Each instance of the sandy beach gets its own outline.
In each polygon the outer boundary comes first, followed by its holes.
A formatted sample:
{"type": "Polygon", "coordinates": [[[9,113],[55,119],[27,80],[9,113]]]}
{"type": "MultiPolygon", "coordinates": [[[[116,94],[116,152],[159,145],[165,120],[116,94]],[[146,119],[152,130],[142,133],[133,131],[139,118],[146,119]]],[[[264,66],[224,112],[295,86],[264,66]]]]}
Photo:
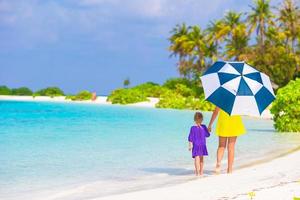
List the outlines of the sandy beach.
{"type": "Polygon", "coordinates": [[[232,174],[208,175],[204,178],[196,178],[192,181],[186,183],[173,186],[149,190],[134,192],[120,195],[110,196],[103,198],[97,198],[92,200],[149,200],[184,200],[182,199],[197,200],[201,199],[206,200],[223,200],[228,199],[247,200],[251,199],[248,192],[254,192],[255,196],[252,199],[259,200],[293,200],[294,197],[300,197],[300,169],[299,165],[300,161],[300,150],[278,158],[268,162],[259,164],[245,168],[237,170],[232,174]]]}

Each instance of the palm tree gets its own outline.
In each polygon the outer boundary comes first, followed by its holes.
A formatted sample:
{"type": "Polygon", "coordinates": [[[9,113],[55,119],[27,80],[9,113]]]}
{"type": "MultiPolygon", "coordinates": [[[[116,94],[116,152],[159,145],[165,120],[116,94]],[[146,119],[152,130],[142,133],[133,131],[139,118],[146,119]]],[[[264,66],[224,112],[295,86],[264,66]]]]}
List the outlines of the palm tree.
{"type": "Polygon", "coordinates": [[[207,46],[207,42],[205,39],[205,33],[203,32],[199,26],[194,26],[190,28],[192,29],[188,35],[188,40],[186,44],[186,49],[194,60],[194,58],[192,57],[197,57],[196,62],[196,70],[200,72],[206,67],[205,62],[205,58],[207,54],[208,50],[207,46]]]}
{"type": "Polygon", "coordinates": [[[226,34],[225,41],[226,41],[224,54],[225,54],[227,59],[230,59],[241,60],[241,55],[245,53],[246,47],[247,47],[249,38],[246,32],[246,26],[241,19],[242,13],[239,13],[231,11],[227,12],[223,20],[225,25],[223,32],[226,34]]]}
{"type": "Polygon", "coordinates": [[[178,69],[180,74],[184,76],[184,77],[188,77],[191,71],[192,65],[189,63],[192,61],[188,61],[189,53],[190,55],[190,50],[187,49],[188,35],[190,31],[191,27],[186,26],[186,24],[184,23],[180,25],[178,23],[175,28],[171,31],[172,36],[168,39],[172,43],[169,47],[169,51],[172,51],[171,56],[179,56],[179,61],[177,64],[178,69]]]}
{"type": "Polygon", "coordinates": [[[127,88],[128,88],[128,87],[130,84],[130,79],[128,78],[126,78],[123,82],[124,87],[127,88]]]}
{"type": "Polygon", "coordinates": [[[232,59],[233,58],[238,61],[244,60],[243,59],[243,57],[242,57],[246,52],[247,47],[249,38],[246,32],[246,25],[244,24],[239,24],[231,31],[232,37],[228,39],[226,39],[225,54],[226,54],[228,59],[232,59]]]}
{"type": "Polygon", "coordinates": [[[280,27],[284,30],[286,35],[287,35],[287,44],[291,43],[290,45],[293,53],[295,53],[295,49],[297,37],[300,36],[300,10],[298,6],[296,6],[293,0],[285,0],[282,5],[279,9],[279,16],[278,20],[280,23],[280,27]]]}
{"type": "Polygon", "coordinates": [[[234,12],[235,11],[231,11],[227,12],[224,18],[224,22],[226,26],[228,26],[227,30],[228,32],[226,33],[230,33],[231,30],[235,28],[240,24],[242,23],[241,18],[242,13],[234,12]]]}
{"type": "Polygon", "coordinates": [[[273,14],[271,11],[270,4],[270,0],[254,0],[254,6],[250,5],[251,9],[251,11],[248,15],[248,20],[247,18],[250,27],[249,34],[253,32],[256,28],[256,33],[258,37],[258,42],[261,49],[264,45],[264,37],[266,33],[267,27],[267,25],[273,24],[272,20],[273,16],[273,14]]]}
{"type": "Polygon", "coordinates": [[[215,21],[211,21],[206,30],[207,34],[208,40],[209,41],[211,46],[214,46],[215,50],[215,55],[212,55],[214,61],[215,60],[219,57],[219,50],[221,47],[220,42],[221,44],[224,40],[229,31],[229,27],[225,25],[224,21],[222,20],[217,20],[215,21]]]}
{"type": "Polygon", "coordinates": [[[179,56],[179,66],[181,62],[186,55],[185,49],[183,47],[187,37],[190,27],[187,27],[185,23],[181,24],[182,25],[177,24],[176,26],[171,32],[172,35],[171,36],[169,39],[169,40],[171,43],[169,49],[172,53],[171,56],[179,56]]]}

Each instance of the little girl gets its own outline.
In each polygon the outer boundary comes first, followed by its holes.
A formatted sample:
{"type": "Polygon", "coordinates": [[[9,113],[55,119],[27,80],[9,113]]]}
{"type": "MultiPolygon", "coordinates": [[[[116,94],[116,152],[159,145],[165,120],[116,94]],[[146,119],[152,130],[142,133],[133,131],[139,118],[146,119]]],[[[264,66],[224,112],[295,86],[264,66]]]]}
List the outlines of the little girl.
{"type": "Polygon", "coordinates": [[[206,146],[206,137],[207,137],[211,136],[206,126],[202,124],[201,124],[203,120],[203,116],[201,112],[196,112],[194,116],[194,120],[196,124],[190,128],[190,131],[188,139],[189,143],[189,151],[193,150],[192,151],[192,157],[194,158],[195,168],[195,172],[196,176],[203,175],[203,156],[207,156],[208,154],[206,146]]]}

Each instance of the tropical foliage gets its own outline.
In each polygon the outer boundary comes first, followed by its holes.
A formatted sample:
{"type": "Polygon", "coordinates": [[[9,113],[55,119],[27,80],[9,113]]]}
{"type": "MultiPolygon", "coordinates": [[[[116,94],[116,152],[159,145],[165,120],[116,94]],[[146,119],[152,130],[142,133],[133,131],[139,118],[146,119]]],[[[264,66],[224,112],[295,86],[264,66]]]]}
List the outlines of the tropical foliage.
{"type": "Polygon", "coordinates": [[[200,74],[217,59],[224,60],[230,60],[245,61],[269,75],[274,84],[280,87],[285,85],[300,72],[300,9],[293,0],[284,0],[278,7],[273,9],[269,0],[254,0],[253,5],[251,5],[248,12],[242,13],[231,11],[227,12],[223,18],[210,22],[205,30],[197,25],[189,26],[184,23],[176,25],[169,38],[171,55],[178,58],[177,66],[180,74],[186,78],[192,80],[197,80],[200,74]]]}
{"type": "Polygon", "coordinates": [[[142,93],[143,93],[143,96],[150,97],[159,97],[166,92],[167,92],[168,89],[160,86],[159,84],[151,82],[148,82],[141,84],[137,86],[133,87],[133,89],[137,89],[138,90],[142,93]]]}
{"type": "MultiPolygon", "coordinates": [[[[200,84],[200,79],[192,80],[185,78],[171,78],[167,80],[166,80],[164,84],[162,85],[165,87],[172,90],[179,89],[180,89],[180,86],[177,85],[183,85],[192,90],[191,95],[194,96],[201,96],[199,95],[203,94],[203,89],[200,84]]],[[[183,95],[186,96],[188,95],[183,95]]]]}
{"type": "Polygon", "coordinates": [[[109,95],[107,100],[114,104],[128,104],[140,102],[144,101],[148,101],[147,98],[144,93],[139,90],[134,88],[129,88],[131,89],[119,89],[115,90],[109,95]]]}
{"type": "Polygon", "coordinates": [[[300,132],[300,78],[295,79],[297,80],[293,80],[288,83],[285,87],[281,88],[278,90],[276,99],[272,106],[271,111],[274,116],[275,126],[276,129],[283,132],[285,131],[288,132],[300,132]]]}
{"type": "Polygon", "coordinates": [[[22,96],[31,96],[33,93],[29,88],[25,87],[21,87],[19,88],[15,88],[11,89],[11,95],[22,96]]]}
{"type": "Polygon", "coordinates": [[[34,96],[48,96],[52,97],[59,96],[64,96],[64,93],[60,88],[56,87],[48,87],[44,89],[42,89],[34,93],[34,96]]]}
{"type": "Polygon", "coordinates": [[[200,96],[199,98],[192,96],[185,97],[178,93],[171,91],[169,93],[165,93],[165,94],[161,96],[160,100],[156,105],[157,108],[164,108],[183,109],[200,110],[207,111],[211,111],[214,109],[214,105],[208,102],[204,99],[204,96],[200,96]]]}
{"type": "Polygon", "coordinates": [[[84,90],[82,91],[77,94],[73,96],[66,96],[66,99],[70,99],[74,101],[80,101],[91,100],[92,98],[92,93],[86,90],[84,90]]]}
{"type": "Polygon", "coordinates": [[[11,89],[6,86],[0,86],[0,95],[11,95],[11,89]]]}
{"type": "Polygon", "coordinates": [[[130,79],[128,78],[124,80],[123,83],[124,87],[127,88],[130,84],[130,79]]]}
{"type": "Polygon", "coordinates": [[[203,91],[199,85],[199,83],[185,78],[171,78],[166,81],[162,86],[158,84],[151,82],[144,83],[131,88],[119,89],[115,90],[109,95],[108,100],[114,104],[126,104],[135,103],[148,100],[147,97],[156,97],[160,99],[156,106],[158,108],[190,109],[207,110],[211,110],[215,107],[212,104],[204,100],[204,96],[203,91]]]}

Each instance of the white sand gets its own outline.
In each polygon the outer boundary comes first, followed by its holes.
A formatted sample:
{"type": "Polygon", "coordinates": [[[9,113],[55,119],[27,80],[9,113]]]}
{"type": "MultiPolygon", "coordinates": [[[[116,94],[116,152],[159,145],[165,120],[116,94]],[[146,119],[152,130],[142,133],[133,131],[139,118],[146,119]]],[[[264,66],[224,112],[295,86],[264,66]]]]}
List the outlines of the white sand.
{"type": "Polygon", "coordinates": [[[251,199],[248,194],[249,192],[254,191],[255,195],[254,200],[293,200],[294,197],[300,197],[300,151],[298,151],[293,153],[266,163],[260,164],[250,167],[238,170],[231,174],[212,175],[208,177],[173,186],[155,189],[141,191],[93,199],[94,200],[207,200],[228,199],[247,200],[251,199]]]}
{"type": "MultiPolygon", "coordinates": [[[[42,102],[40,101],[49,102],[69,102],[82,103],[101,104],[110,104],[112,103],[107,101],[107,96],[97,96],[97,99],[94,101],[89,100],[85,101],[78,101],[66,100],[64,96],[58,97],[52,97],[54,98],[43,96],[37,96],[33,98],[32,96],[12,96],[0,95],[0,100],[4,100],[21,101],[37,101],[42,102]]],[[[148,100],[150,101],[141,102],[133,104],[128,104],[128,106],[148,107],[155,107],[155,104],[160,100],[157,98],[150,98],[149,96],[148,100]]]]}

